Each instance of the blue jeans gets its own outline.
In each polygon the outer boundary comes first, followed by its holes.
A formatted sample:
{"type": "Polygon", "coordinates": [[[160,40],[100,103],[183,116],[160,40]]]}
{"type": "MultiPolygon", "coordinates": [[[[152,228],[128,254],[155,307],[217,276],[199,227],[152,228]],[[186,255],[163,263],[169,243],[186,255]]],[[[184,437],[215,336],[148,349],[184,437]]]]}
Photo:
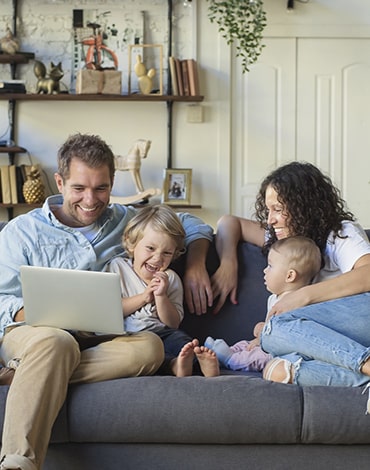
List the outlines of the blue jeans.
{"type": "Polygon", "coordinates": [[[264,350],[274,356],[282,357],[293,362],[295,371],[293,381],[299,385],[360,386],[370,381],[370,377],[360,372],[361,365],[370,357],[370,292],[311,305],[272,317],[265,326],[261,336],[261,345],[264,350]]]}

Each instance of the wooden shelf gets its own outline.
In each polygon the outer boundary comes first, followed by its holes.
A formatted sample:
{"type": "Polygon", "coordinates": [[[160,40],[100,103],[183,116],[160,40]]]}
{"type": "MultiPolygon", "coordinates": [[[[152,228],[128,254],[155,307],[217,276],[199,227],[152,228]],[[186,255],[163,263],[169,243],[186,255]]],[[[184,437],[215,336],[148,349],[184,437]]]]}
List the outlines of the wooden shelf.
{"type": "Polygon", "coordinates": [[[204,96],[184,96],[162,95],[144,95],[140,94],[120,95],[98,94],[73,94],[61,93],[52,95],[46,94],[34,94],[28,93],[24,94],[20,93],[0,93],[0,100],[36,101],[115,101],[148,102],[152,101],[157,102],[200,102],[204,100],[204,96]]]}
{"type": "Polygon", "coordinates": [[[201,209],[202,207],[202,205],[194,204],[171,204],[165,203],[171,206],[172,208],[181,209],[201,209]]]}
{"type": "Polygon", "coordinates": [[[25,148],[17,146],[0,146],[0,153],[14,154],[19,153],[27,153],[27,151],[25,148]]]}
{"type": "Polygon", "coordinates": [[[42,204],[30,203],[10,203],[8,204],[0,203],[0,208],[6,208],[6,209],[18,207],[21,208],[30,208],[28,209],[34,208],[38,208],[42,207],[42,204]]]}
{"type": "Polygon", "coordinates": [[[28,63],[29,60],[34,58],[34,53],[20,52],[16,54],[11,54],[1,53],[0,51],[0,63],[7,64],[15,64],[28,63]]]}

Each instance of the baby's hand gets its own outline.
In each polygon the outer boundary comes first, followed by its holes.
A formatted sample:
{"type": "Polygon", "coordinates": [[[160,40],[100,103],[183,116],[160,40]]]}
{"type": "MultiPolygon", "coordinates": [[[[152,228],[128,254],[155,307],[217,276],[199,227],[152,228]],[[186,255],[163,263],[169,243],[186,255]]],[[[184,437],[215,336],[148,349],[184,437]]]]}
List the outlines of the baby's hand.
{"type": "Polygon", "coordinates": [[[263,328],[265,324],[264,322],[258,322],[255,326],[253,332],[255,338],[259,338],[261,334],[263,328]]]}

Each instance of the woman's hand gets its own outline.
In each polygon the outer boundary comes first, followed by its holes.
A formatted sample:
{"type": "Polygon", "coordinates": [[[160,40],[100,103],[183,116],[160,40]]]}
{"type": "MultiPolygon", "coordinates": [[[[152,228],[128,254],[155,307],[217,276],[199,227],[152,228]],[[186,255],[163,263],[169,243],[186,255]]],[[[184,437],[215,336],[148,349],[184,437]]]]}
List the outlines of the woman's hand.
{"type": "Polygon", "coordinates": [[[268,313],[267,318],[268,319],[275,315],[279,315],[287,312],[293,310],[306,306],[310,303],[308,298],[306,295],[306,291],[307,293],[306,286],[295,291],[291,291],[286,293],[281,297],[279,301],[275,303],[268,313]]]}

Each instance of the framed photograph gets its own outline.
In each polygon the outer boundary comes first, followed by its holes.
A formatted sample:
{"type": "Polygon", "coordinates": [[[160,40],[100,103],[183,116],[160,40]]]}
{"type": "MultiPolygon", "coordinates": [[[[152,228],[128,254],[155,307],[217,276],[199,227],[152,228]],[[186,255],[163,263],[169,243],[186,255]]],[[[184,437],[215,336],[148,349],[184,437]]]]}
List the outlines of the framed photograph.
{"type": "Polygon", "coordinates": [[[173,204],[174,205],[189,205],[191,201],[192,169],[165,169],[163,187],[162,202],[169,205],[173,204]]]}

